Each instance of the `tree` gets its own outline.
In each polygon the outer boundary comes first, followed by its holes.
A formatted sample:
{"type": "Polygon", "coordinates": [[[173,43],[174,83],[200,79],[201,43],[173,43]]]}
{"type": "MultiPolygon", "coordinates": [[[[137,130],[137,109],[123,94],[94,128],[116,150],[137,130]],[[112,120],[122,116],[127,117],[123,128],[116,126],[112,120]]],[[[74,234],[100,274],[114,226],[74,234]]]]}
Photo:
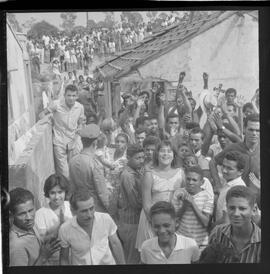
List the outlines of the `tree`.
{"type": "Polygon", "coordinates": [[[95,20],[91,19],[89,19],[87,25],[87,29],[93,29],[97,27],[97,22],[96,24],[95,20]]]}
{"type": "Polygon", "coordinates": [[[71,32],[72,35],[79,34],[83,34],[85,31],[87,29],[83,26],[75,26],[71,32]]]}
{"type": "Polygon", "coordinates": [[[37,20],[33,17],[30,17],[32,18],[26,20],[22,25],[22,26],[26,31],[30,30],[32,26],[36,23],[37,20]]]}
{"type": "Polygon", "coordinates": [[[105,15],[104,24],[106,28],[113,28],[116,22],[115,20],[114,13],[112,12],[105,12],[105,15]]]}
{"type": "Polygon", "coordinates": [[[10,24],[15,31],[18,32],[22,32],[22,29],[17,20],[15,14],[11,13],[7,13],[7,19],[10,24]]]}
{"type": "Polygon", "coordinates": [[[61,25],[61,26],[67,33],[71,33],[71,32],[75,26],[75,21],[77,17],[77,15],[75,13],[71,12],[67,12],[65,13],[61,13],[60,16],[62,18],[63,22],[61,25]]]}
{"type": "Polygon", "coordinates": [[[27,33],[27,36],[29,36],[33,38],[34,39],[38,39],[42,37],[44,35],[51,35],[55,36],[58,34],[59,30],[58,28],[53,25],[50,24],[44,20],[43,21],[35,23],[27,33]]]}
{"type": "Polygon", "coordinates": [[[149,19],[150,20],[156,19],[154,18],[157,16],[158,12],[154,11],[150,11],[146,13],[146,15],[149,19]]]}
{"type": "Polygon", "coordinates": [[[120,16],[122,22],[126,22],[126,21],[130,24],[136,26],[134,27],[138,27],[139,24],[143,22],[143,18],[141,14],[138,12],[122,12],[120,16]]]}

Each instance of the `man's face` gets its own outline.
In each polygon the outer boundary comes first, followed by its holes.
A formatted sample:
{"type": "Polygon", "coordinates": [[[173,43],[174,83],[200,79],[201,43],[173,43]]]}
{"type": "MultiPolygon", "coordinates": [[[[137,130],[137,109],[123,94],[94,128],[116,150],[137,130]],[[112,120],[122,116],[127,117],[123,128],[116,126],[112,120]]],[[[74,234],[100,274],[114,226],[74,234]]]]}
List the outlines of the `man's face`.
{"type": "Polygon", "coordinates": [[[73,76],[72,72],[69,72],[68,75],[69,79],[72,79],[72,75],[73,76]]]}
{"type": "Polygon", "coordinates": [[[234,103],[235,97],[236,99],[236,94],[234,92],[230,92],[228,93],[227,93],[226,97],[227,103],[234,103]]]}
{"type": "Polygon", "coordinates": [[[168,214],[164,213],[160,213],[158,214],[154,214],[151,221],[152,223],[152,227],[155,234],[157,235],[158,239],[159,242],[164,244],[169,242],[174,235],[175,233],[176,225],[175,220],[168,214]]]}
{"type": "Polygon", "coordinates": [[[224,178],[227,182],[235,179],[241,176],[242,174],[242,170],[238,170],[237,166],[237,162],[232,160],[227,160],[229,159],[224,158],[222,165],[222,173],[224,178]]]}
{"type": "Polygon", "coordinates": [[[261,123],[257,122],[248,121],[247,125],[245,129],[245,139],[247,143],[256,144],[259,142],[260,136],[260,124],[261,123]]]}
{"type": "Polygon", "coordinates": [[[227,111],[229,116],[231,116],[231,117],[235,115],[235,111],[233,106],[232,105],[228,105],[230,106],[227,106],[227,111]]]}
{"type": "Polygon", "coordinates": [[[136,142],[142,146],[143,146],[143,142],[146,137],[146,133],[144,132],[143,132],[139,134],[136,134],[136,142]]]}
{"type": "Polygon", "coordinates": [[[50,190],[48,194],[49,194],[50,203],[55,207],[59,207],[59,206],[63,205],[65,198],[65,191],[62,189],[57,185],[50,190]]]}
{"type": "Polygon", "coordinates": [[[203,182],[202,179],[199,174],[198,174],[194,172],[188,172],[186,175],[186,190],[192,195],[197,194],[200,190],[200,188],[203,182]]]}
{"type": "Polygon", "coordinates": [[[251,220],[251,218],[253,214],[254,207],[251,207],[251,206],[246,198],[242,197],[231,197],[228,201],[226,207],[227,205],[227,211],[230,222],[232,226],[233,227],[238,228],[242,227],[246,227],[251,220]]]}
{"type": "Polygon", "coordinates": [[[229,143],[230,145],[230,141],[229,138],[224,135],[218,135],[218,141],[222,149],[224,149],[229,143]]]}
{"type": "Polygon", "coordinates": [[[94,199],[91,197],[89,200],[85,201],[77,201],[76,206],[77,204],[77,208],[74,212],[77,218],[78,223],[85,226],[89,225],[92,220],[94,217],[95,210],[94,199]]]}
{"type": "Polygon", "coordinates": [[[65,102],[67,106],[71,108],[72,107],[74,106],[76,101],[78,97],[77,91],[75,91],[67,90],[64,96],[65,98],[65,102]]]}
{"type": "Polygon", "coordinates": [[[145,160],[148,161],[152,161],[153,159],[153,155],[156,148],[157,147],[153,144],[149,144],[151,145],[147,145],[144,150],[145,150],[145,160]]]}
{"type": "Polygon", "coordinates": [[[195,153],[200,150],[203,143],[201,133],[198,133],[194,134],[190,134],[189,140],[191,148],[195,153]]]}
{"type": "Polygon", "coordinates": [[[178,130],[179,126],[179,119],[176,117],[172,118],[169,118],[168,123],[169,132],[172,128],[173,129],[178,130]]]}
{"type": "Polygon", "coordinates": [[[118,150],[123,151],[126,149],[127,145],[126,139],[122,136],[119,136],[116,140],[116,145],[118,150]]]}
{"type": "Polygon", "coordinates": [[[32,200],[29,200],[24,203],[18,204],[15,209],[15,212],[13,216],[14,220],[14,225],[23,230],[28,231],[32,229],[34,225],[35,211],[35,209],[34,204],[32,200]]]}
{"type": "Polygon", "coordinates": [[[144,152],[141,152],[134,155],[134,156],[129,159],[129,163],[130,167],[136,170],[141,168],[143,166],[144,160],[144,152]]]}
{"type": "Polygon", "coordinates": [[[150,120],[150,124],[149,128],[151,133],[156,133],[158,129],[158,124],[157,119],[152,119],[150,120]]]}
{"type": "Polygon", "coordinates": [[[245,110],[244,115],[247,116],[254,113],[254,110],[252,108],[248,108],[248,106],[245,110]]]}

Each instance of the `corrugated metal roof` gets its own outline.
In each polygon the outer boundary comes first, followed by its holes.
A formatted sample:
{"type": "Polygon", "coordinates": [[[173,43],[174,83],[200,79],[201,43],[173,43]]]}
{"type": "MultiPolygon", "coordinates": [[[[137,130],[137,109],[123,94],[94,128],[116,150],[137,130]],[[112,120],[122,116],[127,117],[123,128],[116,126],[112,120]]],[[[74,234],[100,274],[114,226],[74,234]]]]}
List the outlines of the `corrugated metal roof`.
{"type": "Polygon", "coordinates": [[[146,38],[141,42],[136,44],[115,57],[98,66],[95,71],[104,78],[111,79],[116,79],[123,76],[136,68],[153,60],[177,47],[181,44],[186,42],[203,32],[215,26],[235,14],[244,13],[248,13],[248,11],[216,11],[210,14],[198,15],[195,13],[190,23],[188,17],[184,18],[181,22],[161,30],[146,38]]]}

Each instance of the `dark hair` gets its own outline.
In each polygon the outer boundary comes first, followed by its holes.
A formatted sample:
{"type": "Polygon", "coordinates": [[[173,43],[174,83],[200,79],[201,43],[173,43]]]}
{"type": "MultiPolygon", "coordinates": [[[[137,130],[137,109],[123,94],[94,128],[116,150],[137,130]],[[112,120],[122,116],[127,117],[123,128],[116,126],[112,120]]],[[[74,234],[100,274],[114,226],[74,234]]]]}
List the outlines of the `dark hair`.
{"type": "Polygon", "coordinates": [[[94,118],[96,124],[98,119],[96,114],[94,113],[90,113],[87,117],[87,123],[85,124],[89,124],[89,120],[91,117],[95,117],[94,118]]]}
{"type": "Polygon", "coordinates": [[[237,109],[235,104],[233,103],[227,103],[227,108],[229,106],[233,106],[233,110],[236,112],[237,109]]]}
{"type": "Polygon", "coordinates": [[[138,135],[142,133],[146,133],[146,129],[143,127],[141,128],[139,128],[135,130],[135,135],[138,135]]]}
{"type": "Polygon", "coordinates": [[[77,92],[78,94],[78,89],[76,85],[75,85],[69,84],[71,85],[67,85],[65,89],[65,94],[66,94],[68,90],[73,92],[77,92]]]}
{"type": "Polygon", "coordinates": [[[143,116],[141,116],[137,118],[135,124],[135,128],[138,128],[140,124],[143,125],[145,120],[147,120],[147,117],[143,116]]]}
{"type": "Polygon", "coordinates": [[[199,165],[195,165],[197,166],[194,166],[186,168],[185,172],[186,174],[190,172],[193,172],[199,175],[200,175],[201,180],[202,180],[204,176],[203,175],[203,171],[199,165]]]}
{"type": "Polygon", "coordinates": [[[83,188],[79,188],[72,193],[69,201],[70,203],[71,208],[76,210],[78,209],[77,204],[78,201],[86,201],[94,197],[90,194],[92,193],[85,187],[81,187],[83,188]]]}
{"type": "Polygon", "coordinates": [[[195,127],[191,129],[189,135],[190,136],[192,134],[199,134],[200,133],[201,134],[201,138],[203,141],[205,134],[205,132],[199,127],[195,127]]]}
{"type": "Polygon", "coordinates": [[[167,116],[166,121],[168,122],[170,118],[178,118],[178,119],[180,123],[180,120],[179,115],[174,113],[171,113],[167,116]]]}
{"type": "Polygon", "coordinates": [[[12,214],[14,214],[16,210],[16,206],[20,204],[26,203],[29,200],[34,202],[34,196],[30,191],[23,188],[19,188],[19,187],[14,189],[9,192],[10,200],[9,205],[9,209],[12,214]]]}
{"type": "Polygon", "coordinates": [[[148,120],[154,120],[154,119],[158,121],[158,120],[157,116],[153,115],[149,115],[147,119],[148,120]]]}
{"type": "Polygon", "coordinates": [[[126,157],[132,157],[136,154],[139,153],[144,152],[143,148],[138,144],[131,144],[133,145],[129,145],[127,149],[126,155],[128,156],[126,157]]]}
{"type": "Polygon", "coordinates": [[[157,137],[153,136],[149,135],[151,136],[146,137],[143,142],[143,148],[144,148],[149,145],[158,145],[160,143],[160,139],[157,137]]]}
{"type": "Polygon", "coordinates": [[[254,109],[252,103],[250,102],[248,102],[244,104],[242,109],[244,113],[247,109],[247,108],[254,109]]]}
{"type": "Polygon", "coordinates": [[[173,160],[171,164],[171,167],[176,167],[177,163],[176,159],[177,157],[177,155],[174,148],[172,144],[169,140],[162,140],[157,146],[155,152],[154,150],[153,160],[153,164],[154,166],[158,166],[159,164],[158,158],[158,154],[161,148],[165,146],[166,146],[170,147],[173,152],[173,160]]]}
{"type": "Polygon", "coordinates": [[[200,128],[200,127],[199,123],[193,122],[187,122],[186,125],[186,129],[189,130],[193,129],[194,128],[200,128]]]}
{"type": "Polygon", "coordinates": [[[43,186],[44,196],[47,198],[49,198],[49,194],[50,190],[56,186],[59,186],[63,191],[64,189],[66,198],[69,191],[69,182],[67,178],[61,174],[53,174],[49,176],[45,181],[44,188],[43,186]]]}
{"type": "Polygon", "coordinates": [[[255,113],[248,115],[244,121],[244,127],[247,127],[248,121],[255,122],[260,122],[260,119],[259,114],[255,113]]]}
{"type": "Polygon", "coordinates": [[[87,137],[81,137],[82,145],[83,143],[83,148],[87,148],[91,146],[96,139],[97,141],[97,138],[91,138],[91,139],[87,137]]]}
{"type": "Polygon", "coordinates": [[[237,151],[230,151],[226,153],[224,159],[230,160],[231,161],[235,161],[237,164],[237,168],[239,171],[244,169],[246,164],[245,158],[244,158],[243,154],[237,151]]]}
{"type": "Polygon", "coordinates": [[[169,202],[163,201],[158,201],[160,202],[156,202],[150,209],[150,216],[152,219],[154,215],[164,213],[170,215],[174,220],[176,216],[176,214],[175,209],[173,205],[169,202]]]}
{"type": "Polygon", "coordinates": [[[189,147],[189,144],[187,142],[183,141],[179,143],[177,147],[178,150],[180,147],[185,146],[189,147]]]}
{"type": "Polygon", "coordinates": [[[241,185],[236,185],[238,186],[231,187],[228,191],[226,195],[226,203],[228,203],[229,199],[231,199],[233,197],[238,197],[245,198],[248,202],[251,207],[252,207],[255,205],[256,201],[256,196],[254,192],[249,188],[245,186],[241,185]]]}
{"type": "Polygon", "coordinates": [[[146,96],[147,94],[148,100],[150,98],[149,91],[148,93],[145,89],[143,92],[142,90],[139,94],[139,96],[141,96],[145,94],[146,96]]]}
{"type": "Polygon", "coordinates": [[[183,160],[184,163],[188,157],[194,157],[192,158],[196,159],[197,164],[198,163],[198,159],[196,155],[193,153],[189,153],[186,155],[185,156],[183,160]]]}
{"type": "Polygon", "coordinates": [[[225,96],[226,96],[230,93],[234,93],[235,97],[237,93],[236,89],[232,88],[228,88],[225,92],[225,96]]]}

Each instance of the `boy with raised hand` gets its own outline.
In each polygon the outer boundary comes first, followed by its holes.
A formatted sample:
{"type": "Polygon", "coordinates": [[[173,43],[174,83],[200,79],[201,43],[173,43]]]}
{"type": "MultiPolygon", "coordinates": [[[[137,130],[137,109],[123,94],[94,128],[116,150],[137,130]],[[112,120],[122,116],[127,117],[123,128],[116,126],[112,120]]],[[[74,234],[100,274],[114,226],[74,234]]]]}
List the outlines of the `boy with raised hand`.
{"type": "Polygon", "coordinates": [[[179,226],[177,232],[187,237],[195,239],[200,249],[206,248],[204,247],[208,245],[208,229],[211,216],[213,212],[214,202],[214,197],[206,190],[202,189],[203,182],[203,174],[202,169],[198,166],[194,166],[186,169],[186,184],[185,189],[180,189],[179,193],[175,192],[174,196],[175,196],[180,200],[182,200],[182,205],[178,211],[177,215],[179,219],[179,226]]]}

